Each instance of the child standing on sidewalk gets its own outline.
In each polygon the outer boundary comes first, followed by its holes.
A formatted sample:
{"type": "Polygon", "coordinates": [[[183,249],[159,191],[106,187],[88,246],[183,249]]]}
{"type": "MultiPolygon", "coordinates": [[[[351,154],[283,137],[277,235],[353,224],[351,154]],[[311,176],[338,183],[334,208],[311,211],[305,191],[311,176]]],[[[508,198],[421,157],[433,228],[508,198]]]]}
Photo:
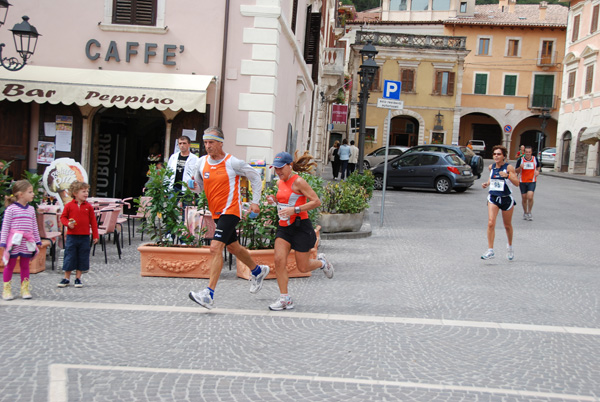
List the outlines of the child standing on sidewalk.
{"type": "Polygon", "coordinates": [[[76,269],[76,278],[74,282],[74,287],[79,288],[83,287],[81,280],[82,272],[89,270],[90,237],[90,227],[94,244],[98,242],[99,236],[97,223],[93,207],[87,200],[89,193],[89,184],[83,182],[75,181],[70,185],[69,192],[73,200],[65,205],[65,208],[61,216],[61,221],[64,226],[68,228],[63,266],[64,278],[57,286],[61,288],[67,287],[70,283],[71,272],[76,269]]]}
{"type": "Polygon", "coordinates": [[[2,257],[1,263],[4,267],[3,278],[4,283],[2,296],[3,300],[12,300],[11,280],[18,256],[20,259],[21,295],[22,299],[31,299],[29,275],[30,260],[37,252],[37,245],[42,245],[38,229],[35,209],[27,203],[34,200],[33,186],[26,180],[19,180],[12,185],[12,196],[5,197],[5,203],[7,207],[5,211],[0,238],[0,250],[2,257]]]}

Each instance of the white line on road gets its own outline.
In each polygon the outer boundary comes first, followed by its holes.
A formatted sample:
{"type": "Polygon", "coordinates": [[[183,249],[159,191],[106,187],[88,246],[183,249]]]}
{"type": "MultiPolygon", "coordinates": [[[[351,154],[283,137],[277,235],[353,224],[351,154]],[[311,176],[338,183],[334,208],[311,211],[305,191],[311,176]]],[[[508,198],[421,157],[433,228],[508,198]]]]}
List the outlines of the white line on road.
{"type": "Polygon", "coordinates": [[[398,381],[374,380],[351,378],[295,375],[285,374],[205,370],[157,368],[142,367],[108,366],[68,364],[52,364],[49,368],[49,402],[68,402],[67,382],[68,378],[67,369],[82,370],[137,372],[179,374],[243,378],[264,378],[274,380],[283,380],[339,383],[360,385],[393,386],[403,388],[413,388],[431,390],[486,393],[491,394],[513,395],[521,397],[544,398],[581,401],[599,401],[597,397],[578,395],[510,389],[464,386],[441,384],[434,384],[398,381]]]}
{"type": "Polygon", "coordinates": [[[403,317],[330,314],[294,312],[278,312],[266,310],[220,309],[207,310],[200,307],[169,306],[122,304],[50,301],[38,300],[15,300],[2,304],[5,306],[61,308],[109,310],[159,312],[171,312],[201,314],[230,315],[276,317],[292,319],[311,319],[337,321],[383,323],[414,325],[449,326],[521,331],[543,332],[582,335],[600,336],[600,328],[594,328],[559,326],[488,322],[482,321],[472,321],[437,319],[427,319],[403,317]]]}

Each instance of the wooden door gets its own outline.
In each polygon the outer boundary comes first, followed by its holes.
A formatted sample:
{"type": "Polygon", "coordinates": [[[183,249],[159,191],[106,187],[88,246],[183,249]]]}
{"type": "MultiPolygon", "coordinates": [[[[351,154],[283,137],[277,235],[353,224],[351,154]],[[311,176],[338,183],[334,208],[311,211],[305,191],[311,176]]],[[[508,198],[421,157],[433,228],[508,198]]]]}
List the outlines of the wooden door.
{"type": "Polygon", "coordinates": [[[15,179],[20,179],[24,171],[28,169],[29,151],[30,106],[22,102],[12,102],[4,100],[0,102],[0,160],[13,161],[10,171],[15,179]]]}

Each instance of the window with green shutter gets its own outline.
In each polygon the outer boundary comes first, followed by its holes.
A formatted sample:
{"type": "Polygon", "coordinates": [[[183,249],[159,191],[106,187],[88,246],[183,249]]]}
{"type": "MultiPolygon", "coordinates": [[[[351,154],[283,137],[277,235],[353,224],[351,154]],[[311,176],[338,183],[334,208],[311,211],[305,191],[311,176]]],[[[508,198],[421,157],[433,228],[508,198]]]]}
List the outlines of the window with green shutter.
{"type": "Polygon", "coordinates": [[[487,79],[488,75],[486,74],[476,74],[475,77],[475,84],[474,93],[477,94],[486,94],[487,92],[487,79]]]}
{"type": "Polygon", "coordinates": [[[515,96],[516,94],[517,75],[505,75],[504,87],[504,91],[503,94],[506,95],[511,96],[515,96]]]}

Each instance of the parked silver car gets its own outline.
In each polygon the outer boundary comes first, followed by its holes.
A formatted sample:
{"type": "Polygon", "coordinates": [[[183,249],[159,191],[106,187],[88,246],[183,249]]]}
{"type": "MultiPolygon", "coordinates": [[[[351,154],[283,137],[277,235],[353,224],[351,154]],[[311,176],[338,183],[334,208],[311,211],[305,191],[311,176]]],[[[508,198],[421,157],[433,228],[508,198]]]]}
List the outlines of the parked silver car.
{"type": "Polygon", "coordinates": [[[543,149],[541,153],[541,158],[539,155],[538,158],[540,161],[542,166],[554,166],[555,162],[556,148],[554,147],[548,147],[543,149]]]}
{"type": "MultiPolygon", "coordinates": [[[[381,147],[370,153],[364,157],[364,163],[363,165],[365,170],[378,165],[385,161],[385,147],[381,147]]],[[[404,146],[390,145],[389,150],[388,161],[398,156],[403,154],[410,147],[404,146]]]]}

